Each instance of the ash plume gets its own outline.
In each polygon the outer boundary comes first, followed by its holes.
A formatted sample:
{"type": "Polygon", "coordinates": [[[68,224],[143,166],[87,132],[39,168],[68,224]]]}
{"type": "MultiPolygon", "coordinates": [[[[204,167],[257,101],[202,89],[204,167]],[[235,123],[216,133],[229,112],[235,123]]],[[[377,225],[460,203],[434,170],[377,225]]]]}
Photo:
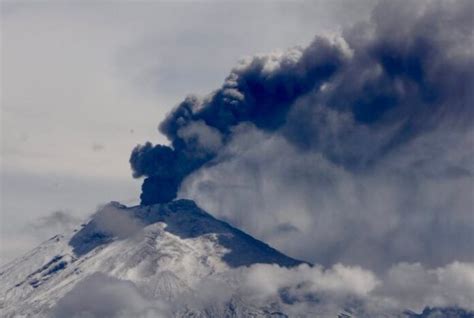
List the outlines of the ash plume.
{"type": "Polygon", "coordinates": [[[160,131],[167,136],[171,143],[169,146],[147,144],[134,148],[130,160],[135,177],[146,176],[142,189],[142,205],[169,201],[175,197],[179,186],[185,177],[213,159],[232,136],[232,129],[241,123],[249,122],[266,131],[274,131],[283,125],[293,102],[299,97],[313,90],[333,76],[344,63],[346,56],[341,44],[318,36],[308,48],[296,48],[284,54],[265,55],[256,57],[234,68],[221,88],[203,99],[193,96],[187,97],[160,125],[160,131]]]}
{"type": "Polygon", "coordinates": [[[135,177],[144,177],[142,204],[170,201],[176,196],[193,199],[206,210],[294,257],[329,266],[339,262],[382,271],[399,262],[420,262],[432,267],[444,266],[454,261],[474,262],[471,247],[474,243],[472,215],[474,184],[474,49],[474,3],[470,1],[419,1],[413,2],[381,1],[373,10],[370,20],[345,29],[338,35],[316,37],[308,46],[246,59],[233,69],[221,88],[203,98],[190,96],[176,107],[160,125],[160,131],[168,137],[170,145],[140,145],[133,151],[131,162],[135,177]]]}
{"type": "Polygon", "coordinates": [[[371,20],[343,31],[341,36],[327,37],[317,36],[309,46],[293,48],[283,53],[256,56],[243,61],[231,71],[221,88],[202,98],[190,95],[172,111],[158,128],[170,141],[170,145],[153,145],[148,142],[135,148],[130,159],[134,177],[145,177],[142,188],[142,205],[170,201],[174,198],[183,180],[192,173],[205,165],[212,164],[232,138],[236,127],[243,123],[250,123],[260,130],[280,134],[303,151],[318,149],[333,161],[351,168],[366,167],[388,152],[425,131],[434,129],[442,124],[459,127],[472,125],[473,72],[472,43],[472,14],[474,5],[471,1],[415,3],[405,6],[397,2],[384,1],[375,8],[371,20]],[[337,117],[341,127],[329,132],[328,121],[337,117]],[[352,126],[360,125],[364,128],[354,134],[352,126]]]}

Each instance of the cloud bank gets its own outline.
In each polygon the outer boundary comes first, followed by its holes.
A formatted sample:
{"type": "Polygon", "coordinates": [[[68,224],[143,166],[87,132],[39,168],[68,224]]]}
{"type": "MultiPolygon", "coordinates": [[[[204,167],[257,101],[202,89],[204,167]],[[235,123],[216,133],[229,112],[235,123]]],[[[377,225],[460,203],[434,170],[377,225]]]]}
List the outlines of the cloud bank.
{"type": "Polygon", "coordinates": [[[59,301],[54,311],[56,317],[170,317],[205,313],[207,315],[223,314],[230,304],[237,302],[262,313],[279,312],[292,317],[335,317],[344,313],[359,317],[408,317],[410,311],[415,318],[415,312],[430,311],[425,308],[451,308],[468,316],[474,314],[474,264],[454,262],[445,267],[428,269],[417,263],[401,263],[394,266],[382,276],[360,267],[337,264],[327,270],[320,266],[313,267],[302,265],[292,268],[286,268],[275,265],[259,264],[231,270],[220,275],[214,275],[196,283],[192,291],[179,294],[165,304],[158,299],[154,299],[141,290],[130,281],[122,280],[97,273],[79,283],[59,301]]]}

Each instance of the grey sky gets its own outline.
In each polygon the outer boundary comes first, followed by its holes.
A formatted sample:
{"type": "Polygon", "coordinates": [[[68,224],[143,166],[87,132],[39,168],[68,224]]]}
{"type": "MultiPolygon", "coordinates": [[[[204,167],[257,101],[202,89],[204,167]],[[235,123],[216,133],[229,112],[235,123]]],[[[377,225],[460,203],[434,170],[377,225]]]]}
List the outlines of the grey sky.
{"type": "Polygon", "coordinates": [[[231,67],[242,57],[309,43],[316,33],[337,32],[342,26],[366,18],[374,1],[329,1],[260,3],[242,2],[117,2],[3,1],[1,16],[1,200],[0,263],[4,263],[38,244],[38,236],[28,233],[29,224],[58,210],[66,210],[77,217],[85,217],[93,212],[98,204],[115,199],[129,205],[138,202],[140,181],[132,179],[128,159],[132,147],[145,141],[164,142],[155,127],[170,109],[188,93],[204,94],[219,86],[231,67]]]}

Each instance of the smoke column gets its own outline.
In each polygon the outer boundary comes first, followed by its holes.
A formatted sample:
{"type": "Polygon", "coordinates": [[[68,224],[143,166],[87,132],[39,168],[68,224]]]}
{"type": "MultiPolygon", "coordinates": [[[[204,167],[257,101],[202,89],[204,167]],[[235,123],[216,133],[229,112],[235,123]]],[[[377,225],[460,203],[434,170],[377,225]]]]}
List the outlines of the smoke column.
{"type": "Polygon", "coordinates": [[[310,151],[318,151],[332,162],[349,170],[368,169],[388,153],[420,135],[443,126],[460,128],[471,127],[473,119],[473,29],[472,15],[474,3],[470,1],[444,2],[414,2],[408,7],[396,1],[384,1],[375,8],[371,20],[343,31],[340,36],[328,37],[317,36],[307,47],[295,47],[284,52],[257,56],[243,61],[233,69],[220,88],[203,98],[189,96],[175,108],[159,126],[159,130],[170,140],[169,145],[153,145],[148,142],[133,149],[130,160],[134,178],[145,177],[142,187],[141,201],[143,205],[167,202],[175,198],[182,182],[188,176],[199,169],[225,159],[222,155],[238,127],[249,125],[263,132],[282,136],[303,153],[310,151]],[[349,118],[335,131],[323,131],[332,116],[349,118]],[[351,124],[366,128],[366,133],[352,135],[351,124]]]}

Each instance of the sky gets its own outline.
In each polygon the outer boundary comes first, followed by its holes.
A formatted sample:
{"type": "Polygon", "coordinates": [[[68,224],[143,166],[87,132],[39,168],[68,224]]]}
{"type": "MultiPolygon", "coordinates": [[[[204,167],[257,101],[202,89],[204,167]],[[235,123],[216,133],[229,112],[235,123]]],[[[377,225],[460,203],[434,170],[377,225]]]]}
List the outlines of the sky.
{"type": "MultiPolygon", "coordinates": [[[[280,300],[282,290],[294,298],[284,305],[293,315],[327,302],[314,302],[313,295],[326,294],[329,305],[358,296],[370,307],[422,308],[426,306],[459,306],[472,310],[474,279],[474,107],[474,2],[469,0],[377,1],[333,1],[241,2],[231,1],[125,2],[3,1],[1,5],[1,196],[0,264],[6,263],[56,233],[73,229],[107,202],[114,200],[128,205],[161,203],[177,198],[192,199],[206,211],[295,258],[316,264],[288,269],[265,265],[237,270],[241,289],[256,301],[280,300]]],[[[130,294],[138,300],[130,304],[132,310],[139,310],[144,303],[133,287],[100,275],[80,284],[65,300],[96,290],[102,280],[118,287],[117,305],[130,294]]],[[[113,219],[114,229],[134,233],[138,226],[111,215],[101,217],[113,219]]],[[[215,287],[211,292],[212,300],[221,289],[215,287]]]]}
{"type": "MultiPolygon", "coordinates": [[[[131,2],[1,1],[1,198],[0,263],[5,263],[22,254],[58,231],[70,229],[94,212],[97,206],[112,200],[131,205],[139,203],[141,180],[133,179],[128,159],[133,147],[148,140],[154,143],[166,143],[166,138],[157,132],[157,126],[176,105],[189,93],[204,95],[220,86],[232,67],[242,58],[310,43],[316,34],[335,34],[345,27],[368,17],[375,1],[328,1],[260,3],[214,2],[131,2]]],[[[255,235],[265,236],[254,230],[255,235]]]]}

